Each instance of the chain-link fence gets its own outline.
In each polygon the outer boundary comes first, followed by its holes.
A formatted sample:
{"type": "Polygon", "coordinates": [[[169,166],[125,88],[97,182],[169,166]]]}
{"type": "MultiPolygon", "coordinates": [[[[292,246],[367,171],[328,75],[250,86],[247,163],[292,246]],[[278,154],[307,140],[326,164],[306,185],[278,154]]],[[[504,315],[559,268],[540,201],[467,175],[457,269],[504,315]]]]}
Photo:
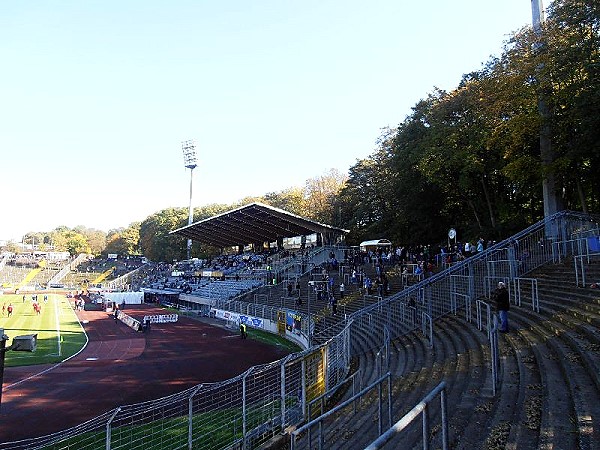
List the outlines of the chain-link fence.
{"type": "MultiPolygon", "coordinates": [[[[577,255],[587,247],[577,244],[579,240],[599,234],[598,218],[569,212],[562,212],[536,224],[520,233],[397,294],[365,308],[350,317],[343,330],[320,345],[269,364],[253,367],[237,377],[220,383],[202,384],[177,394],[149,402],[119,407],[81,425],[52,435],[13,443],[0,444],[0,449],[149,449],[153,448],[188,449],[249,449],[307,420],[307,404],[344,381],[349,372],[351,356],[373,350],[381,353],[392,340],[410,331],[421,328],[423,316],[434,320],[450,313],[464,313],[469,321],[477,300],[486,299],[499,280],[509,285],[524,274],[546,263],[577,255]]],[[[218,306],[266,319],[277,320],[277,308],[226,301],[218,306]]],[[[303,332],[310,333],[309,324],[303,332]]],[[[384,371],[381,366],[374,373],[384,371]]]]}

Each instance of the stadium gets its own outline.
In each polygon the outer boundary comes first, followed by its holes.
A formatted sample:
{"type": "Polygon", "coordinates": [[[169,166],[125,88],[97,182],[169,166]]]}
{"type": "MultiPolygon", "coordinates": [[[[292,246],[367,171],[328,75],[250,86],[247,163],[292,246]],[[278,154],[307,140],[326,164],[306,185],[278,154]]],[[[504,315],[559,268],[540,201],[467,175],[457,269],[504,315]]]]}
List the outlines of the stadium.
{"type": "Polygon", "coordinates": [[[511,1],[502,4],[386,1],[379,4],[328,2],[186,2],[153,4],[12,2],[0,31],[7,61],[3,116],[3,195],[0,239],[0,449],[198,449],[202,450],[299,449],[600,449],[600,113],[600,2],[595,0],[511,1]],[[183,133],[201,133],[203,162],[197,160],[194,140],[182,141],[183,168],[161,154],[183,133]],[[194,168],[203,169],[198,190],[206,203],[193,205],[194,168]],[[189,208],[173,206],[179,189],[186,193],[189,169],[189,208]],[[433,89],[409,107],[405,100],[425,84],[433,89]],[[500,55],[487,56],[500,31],[505,38],[500,55]],[[328,167],[329,171],[308,180],[307,174],[328,167]],[[372,127],[381,130],[373,149],[372,127]],[[506,36],[508,21],[519,29],[506,36]]]}
{"type": "MultiPolygon", "coordinates": [[[[0,444],[0,448],[396,448],[594,448],[598,441],[599,369],[598,314],[599,296],[592,283],[600,278],[598,243],[600,232],[599,217],[565,211],[552,215],[511,237],[463,259],[443,254],[435,271],[418,273],[418,255],[407,254],[406,260],[396,260],[385,241],[378,251],[377,241],[366,243],[362,250],[343,246],[344,231],[263,205],[252,204],[173,231],[191,239],[213,239],[223,246],[243,245],[236,233],[255,242],[278,241],[307,233],[319,235],[314,246],[296,251],[284,250],[266,256],[240,251],[208,267],[193,259],[174,269],[146,262],[115,279],[100,284],[96,293],[109,308],[124,305],[113,322],[111,310],[94,311],[89,303],[79,314],[92,343],[115,343],[108,334],[123,334],[125,346],[112,346],[92,371],[98,389],[76,388],[84,361],[67,361],[44,374],[33,375],[29,382],[44,376],[72,377],[71,395],[55,386],[64,400],[61,413],[47,408],[45,416],[58,414],[53,426],[75,420],[74,426],[0,444]],[[243,370],[227,363],[262,354],[260,349],[250,351],[236,333],[241,322],[247,325],[250,335],[262,329],[294,341],[303,349],[280,357],[263,347],[264,361],[251,361],[243,370]],[[197,343],[213,333],[229,342],[224,354],[213,353],[214,367],[230,366],[227,379],[209,373],[210,361],[196,362],[197,343]],[[510,333],[500,334],[492,293],[499,281],[507,284],[510,297],[510,333]],[[75,404],[108,405],[93,401],[94,392],[108,398],[108,391],[121,392],[123,403],[88,417],[75,404]],[[365,279],[383,274],[390,280],[388,288],[366,286],[365,279]],[[346,285],[345,296],[328,288],[330,279],[346,285]],[[143,371],[146,381],[129,381],[127,370],[143,371]],[[141,358],[150,350],[145,366],[127,369],[128,363],[141,358]],[[166,316],[166,306],[172,319],[155,319],[146,333],[141,328],[149,319],[166,316]],[[178,367],[160,383],[161,389],[148,381],[178,367]],[[207,379],[193,385],[203,369],[207,379]],[[180,348],[179,357],[169,353],[174,345],[180,348]],[[105,316],[93,327],[95,313],[105,316]],[[334,315],[330,292],[338,304],[334,315]]],[[[3,426],[19,429],[26,419],[3,409],[3,426]]],[[[29,387],[25,381],[3,390],[3,408],[9,408],[11,391],[29,387]]],[[[46,390],[30,390],[37,400],[28,400],[39,414],[46,390]]],[[[42,423],[33,414],[27,423],[42,423]]]]}

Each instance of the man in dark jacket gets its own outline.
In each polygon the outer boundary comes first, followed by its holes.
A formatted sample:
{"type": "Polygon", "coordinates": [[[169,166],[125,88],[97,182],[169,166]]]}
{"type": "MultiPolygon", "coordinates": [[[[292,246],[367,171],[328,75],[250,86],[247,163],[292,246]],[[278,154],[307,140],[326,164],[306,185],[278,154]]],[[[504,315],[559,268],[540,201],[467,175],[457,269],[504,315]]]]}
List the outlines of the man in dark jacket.
{"type": "Polygon", "coordinates": [[[509,295],[508,291],[504,282],[499,282],[497,288],[494,292],[493,298],[494,298],[500,321],[499,332],[505,333],[509,331],[508,324],[508,312],[510,309],[510,304],[509,295]]]}

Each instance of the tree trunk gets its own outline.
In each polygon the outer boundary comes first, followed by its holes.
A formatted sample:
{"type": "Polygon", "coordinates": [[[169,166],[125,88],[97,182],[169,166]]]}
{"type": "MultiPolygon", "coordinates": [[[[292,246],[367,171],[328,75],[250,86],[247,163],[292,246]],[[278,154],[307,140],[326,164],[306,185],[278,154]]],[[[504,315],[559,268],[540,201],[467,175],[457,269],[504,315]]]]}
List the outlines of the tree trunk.
{"type": "Polygon", "coordinates": [[[588,210],[583,189],[580,178],[576,178],[577,191],[578,191],[579,198],[582,210],[583,213],[588,214],[588,210]]]}
{"type": "Polygon", "coordinates": [[[476,221],[480,230],[482,230],[482,227],[480,219],[478,215],[474,204],[472,200],[471,199],[467,199],[468,203],[471,208],[474,215],[476,221]]]}
{"type": "Polygon", "coordinates": [[[492,229],[496,230],[496,223],[492,205],[484,175],[482,175],[480,179],[483,189],[488,209],[488,212],[492,229]]]}

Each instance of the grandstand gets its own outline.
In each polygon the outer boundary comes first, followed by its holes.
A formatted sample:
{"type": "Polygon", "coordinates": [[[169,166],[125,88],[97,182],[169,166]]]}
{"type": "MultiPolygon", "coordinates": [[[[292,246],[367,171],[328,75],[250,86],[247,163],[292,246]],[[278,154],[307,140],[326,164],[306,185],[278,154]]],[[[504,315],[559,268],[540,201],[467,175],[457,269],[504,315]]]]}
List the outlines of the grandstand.
{"type": "MultiPolygon", "coordinates": [[[[144,415],[162,418],[155,428],[146,426],[146,435],[176,431],[175,420],[185,420],[187,445],[191,448],[253,448],[268,445],[292,448],[480,448],[554,448],[585,449],[600,447],[600,290],[591,286],[600,281],[599,218],[566,211],[554,215],[472,257],[458,261],[429,276],[404,277],[401,268],[394,277],[389,267],[390,291],[366,293],[361,281],[376,274],[377,265],[365,263],[355,285],[351,282],[335,317],[325,299],[317,300],[315,281],[325,282],[325,275],[341,280],[352,280],[347,248],[327,247],[275,263],[254,279],[262,284],[231,293],[228,282],[251,281],[254,273],[245,267],[209,281],[189,273],[187,279],[174,275],[173,267],[148,268],[146,289],[149,295],[169,294],[186,307],[202,314],[217,310],[277,323],[281,312],[293,312],[299,317],[306,350],[269,365],[255,367],[217,387],[200,385],[194,390],[144,405],[144,415]],[[511,298],[510,333],[499,335],[490,294],[499,280],[509,285],[511,298]],[[227,412],[231,431],[226,440],[206,440],[205,411],[227,412]],[[221,283],[223,295],[215,299],[200,288],[221,283]],[[341,264],[330,264],[332,254],[341,264]]],[[[134,405],[107,413],[75,429],[34,441],[39,447],[97,429],[109,449],[142,444],[144,437],[136,436],[134,415],[124,417],[125,411],[137,409],[134,405]]],[[[30,448],[31,442],[25,441],[0,448],[30,448]]]]}

